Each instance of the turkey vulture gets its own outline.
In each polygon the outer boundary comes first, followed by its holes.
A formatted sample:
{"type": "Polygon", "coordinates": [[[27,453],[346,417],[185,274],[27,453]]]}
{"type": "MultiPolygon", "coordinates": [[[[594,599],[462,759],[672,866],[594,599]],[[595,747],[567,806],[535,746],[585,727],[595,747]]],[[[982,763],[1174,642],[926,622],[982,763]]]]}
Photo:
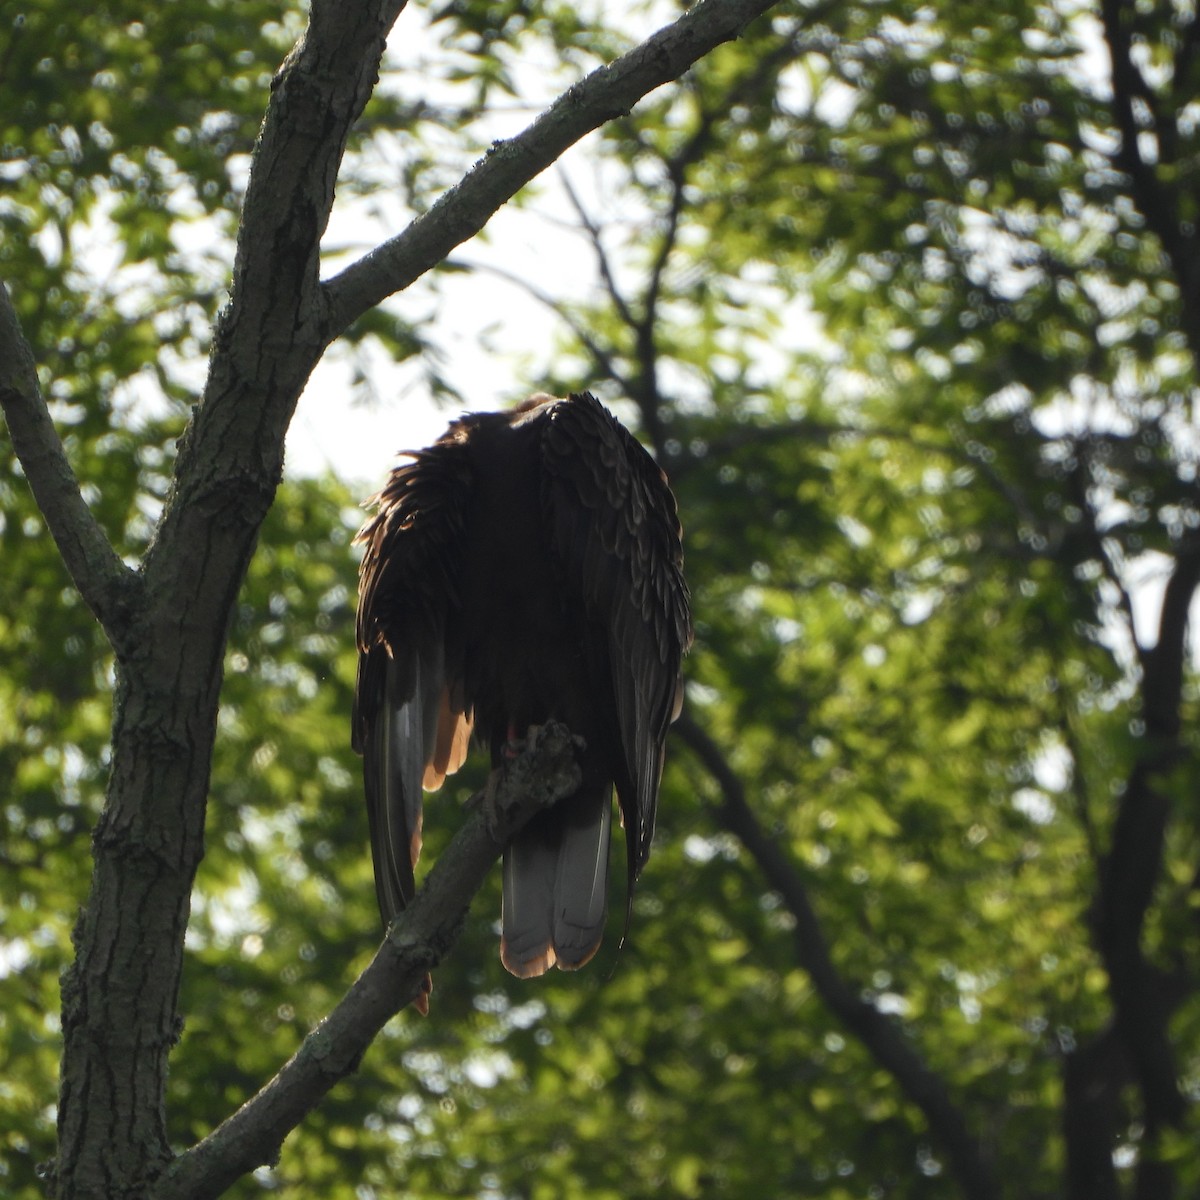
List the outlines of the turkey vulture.
{"type": "Polygon", "coordinates": [[[519,978],[583,966],[598,949],[606,919],[612,790],[615,786],[627,840],[627,926],[634,884],[649,855],[668,726],[682,703],[680,664],[692,636],[676,503],[663,474],[645,450],[591,394],[559,399],[539,394],[512,411],[464,415],[428,449],[409,453],[373,501],[378,509],[357,536],[364,545],[357,623],[358,671],[353,722],[353,746],[362,756],[378,901],[385,928],[412,897],[421,838],[422,790],[436,790],[465,760],[471,733],[490,749],[493,770],[500,767],[529,727],[555,718],[584,740],[577,754],[583,779],[577,792],[532,819],[504,851],[502,962],[519,978]]]}

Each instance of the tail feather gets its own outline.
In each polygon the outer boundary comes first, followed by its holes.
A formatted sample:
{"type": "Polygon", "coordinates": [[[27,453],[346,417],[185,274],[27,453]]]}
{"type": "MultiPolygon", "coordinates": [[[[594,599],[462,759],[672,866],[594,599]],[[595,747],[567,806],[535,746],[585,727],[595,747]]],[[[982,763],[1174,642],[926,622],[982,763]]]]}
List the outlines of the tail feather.
{"type": "Polygon", "coordinates": [[[552,918],[554,882],[557,860],[557,848],[534,831],[526,829],[510,842],[504,853],[501,959],[506,969],[520,979],[544,974],[556,961],[553,945],[552,918]]]}
{"type": "Polygon", "coordinates": [[[607,913],[608,864],[611,820],[611,786],[607,785],[593,795],[578,795],[565,799],[554,810],[532,821],[509,845],[504,857],[502,962],[511,973],[522,978],[538,976],[554,965],[570,970],[583,966],[594,955],[601,941],[607,913]]]}
{"type": "Polygon", "coordinates": [[[377,893],[384,928],[411,900],[415,890],[414,871],[421,849],[422,811],[422,779],[436,740],[438,704],[443,691],[443,659],[440,641],[430,651],[414,653],[404,665],[389,657],[384,672],[380,711],[364,737],[364,770],[377,893]]]}
{"type": "Polygon", "coordinates": [[[589,961],[598,948],[606,922],[611,811],[611,797],[606,794],[601,797],[598,813],[583,826],[567,822],[559,848],[554,893],[554,947],[559,967],[567,970],[579,968],[589,961]]]}

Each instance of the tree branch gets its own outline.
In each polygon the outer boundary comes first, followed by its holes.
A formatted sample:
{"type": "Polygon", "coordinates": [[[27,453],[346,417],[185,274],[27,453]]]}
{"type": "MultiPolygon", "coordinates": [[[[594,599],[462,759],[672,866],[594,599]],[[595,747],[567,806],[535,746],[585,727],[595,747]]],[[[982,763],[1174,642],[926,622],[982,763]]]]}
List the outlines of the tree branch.
{"type": "Polygon", "coordinates": [[[1063,1065],[1063,1134],[1066,1151],[1065,1200],[1122,1200],[1112,1156],[1119,1126],[1120,1092],[1128,1077],[1127,1060],[1123,1045],[1112,1029],[1108,1029],[1089,1043],[1074,1050],[1066,1056],[1063,1065]]]}
{"type": "MultiPolygon", "coordinates": [[[[609,371],[640,411],[643,426],[660,464],[667,463],[666,439],[660,414],[661,407],[658,388],[657,347],[654,335],[655,303],[658,287],[673,245],[679,214],[682,208],[682,180],[678,180],[673,192],[669,232],[652,267],[650,280],[641,304],[641,315],[636,314],[617,285],[616,277],[603,241],[602,230],[591,217],[564,173],[563,180],[564,189],[593,251],[601,284],[619,319],[633,337],[633,362],[637,373],[625,376],[623,381],[609,371]]],[[[593,350],[594,358],[603,366],[601,357],[593,350]]],[[[630,132],[635,140],[640,140],[635,128],[630,132]]]]}
{"type": "Polygon", "coordinates": [[[797,957],[824,1002],[862,1042],[875,1059],[894,1077],[907,1097],[923,1111],[932,1133],[944,1147],[964,1195],[972,1200],[998,1200],[1001,1191],[995,1175],[983,1155],[978,1141],[969,1131],[943,1080],[931,1070],[897,1028],[842,977],[832,959],[829,947],[803,881],[778,840],[762,827],[748,803],[742,783],[715,742],[685,713],[672,727],[717,782],[723,799],[715,812],[718,822],[740,839],[796,920],[795,938],[797,957]]]}
{"type": "MultiPolygon", "coordinates": [[[[709,151],[717,122],[739,104],[759,102],[774,73],[807,50],[827,46],[825,35],[805,35],[799,25],[768,54],[760,58],[752,71],[735,81],[718,102],[706,108],[697,94],[698,120],[697,127],[673,155],[660,154],[633,124],[626,132],[646,153],[658,155],[671,190],[661,240],[652,257],[645,286],[635,309],[617,285],[616,275],[603,242],[603,229],[594,221],[564,172],[562,176],[563,187],[592,249],[602,285],[621,322],[632,336],[637,374],[623,380],[609,372],[639,408],[642,422],[660,464],[668,463],[666,431],[662,417],[663,400],[659,384],[657,330],[665,273],[677,244],[685,203],[688,170],[709,151]]],[[[602,368],[612,357],[599,354],[586,339],[580,338],[602,368]]],[[[818,18],[817,11],[805,14],[810,21],[818,18]]]]}
{"type": "Polygon", "coordinates": [[[627,377],[623,375],[612,355],[592,336],[582,320],[570,310],[567,304],[541,289],[524,277],[494,264],[464,260],[448,260],[447,264],[471,271],[489,274],[518,288],[531,298],[550,310],[565,325],[591,358],[600,374],[610,379],[628,394],[632,386],[627,377]]]}
{"type": "Polygon", "coordinates": [[[606,67],[598,68],[564,94],[529,127],[511,140],[496,142],[487,156],[402,233],[386,242],[323,285],[325,301],[325,340],[333,340],[355,319],[390,295],[402,290],[482,228],[497,209],[586,134],[631,109],[646,93],[676,78],[715,47],[738,36],[750,21],[772,8],[776,0],[700,0],[691,10],[606,67]]]}
{"type": "Polygon", "coordinates": [[[592,250],[601,282],[621,321],[630,328],[636,326],[636,319],[615,282],[615,275],[603,241],[602,230],[592,219],[564,169],[559,174],[564,191],[592,250]]]}
{"type": "Polygon", "coordinates": [[[1108,856],[1102,864],[1097,908],[1099,945],[1109,976],[1118,1030],[1129,1053],[1141,1092],[1151,1138],[1163,1124],[1178,1124],[1187,1106],[1178,1084],[1175,1058],[1168,1027],[1170,1006],[1162,975],[1147,959],[1140,941],[1146,915],[1161,877],[1164,841],[1174,797],[1168,775],[1179,759],[1180,710],[1190,602],[1200,582],[1200,545],[1182,548],[1164,594],[1157,644],[1143,655],[1142,698],[1146,748],[1134,766],[1120,801],[1108,856]]]}
{"type": "Polygon", "coordinates": [[[41,393],[32,349],[23,335],[7,289],[0,282],[0,407],[4,412],[17,458],[74,583],[118,653],[128,632],[130,610],[140,593],[138,576],[119,557],[86,503],[41,393]]]}
{"type": "Polygon", "coordinates": [[[114,693],[112,755],[105,806],[94,835],[92,887],[75,935],[76,959],[63,976],[63,1049],[58,1116],[57,1194],[98,1200],[129,1189],[172,1159],[165,1118],[168,1053],[175,1036],[180,975],[191,890],[203,849],[203,827],[230,615],[282,472],[284,436],[300,390],[323,350],[318,319],[319,246],[350,129],[371,95],[388,31],[404,0],[313,0],[307,29],[277,74],[255,152],[242,217],[229,304],[217,325],[205,391],[180,444],[171,490],[140,572],[141,601],[131,615],[114,693]],[[112,1067],[136,1061],[136,1072],[112,1067]]]}
{"type": "Polygon", "coordinates": [[[213,1200],[245,1173],[276,1159],[284,1139],[338,1081],[356,1070],[366,1049],[387,1021],[416,997],[426,973],[437,965],[455,945],[471,902],[509,838],[534,815],[579,788],[580,775],[571,734],[564,726],[552,723],[542,726],[498,780],[492,813],[477,795],[474,810],[435,864],[412,903],[396,918],[375,957],[334,1009],[307,1036],[295,1054],[263,1088],[202,1141],[176,1159],[149,1193],[151,1200],[213,1200]]]}
{"type": "Polygon", "coordinates": [[[1170,159],[1171,138],[1163,139],[1164,128],[1158,112],[1157,98],[1147,84],[1132,57],[1132,40],[1128,24],[1135,14],[1133,8],[1119,0],[1103,0],[1100,6],[1106,44],[1110,55],[1114,111],[1121,144],[1116,156],[1116,165],[1130,177],[1135,201],[1152,232],[1157,236],[1177,276],[1183,295],[1183,317],[1193,355],[1200,355],[1200,321],[1193,298],[1200,270],[1194,240],[1181,226],[1177,194],[1155,168],[1155,164],[1143,157],[1138,141],[1141,131],[1134,105],[1139,100],[1151,116],[1153,127],[1144,131],[1155,135],[1165,167],[1173,169],[1178,165],[1170,159]]]}
{"type": "Polygon", "coordinates": [[[1092,498],[1089,487],[1090,480],[1095,473],[1091,448],[1094,439],[1088,437],[1073,438],[1075,467],[1070,473],[1067,480],[1071,495],[1083,515],[1081,526],[1087,545],[1101,567],[1104,577],[1117,592],[1120,612],[1125,622],[1134,653],[1140,665],[1144,666],[1144,650],[1138,642],[1132,595],[1126,586],[1119,557],[1119,548],[1106,538],[1101,530],[1101,516],[1092,498]]]}

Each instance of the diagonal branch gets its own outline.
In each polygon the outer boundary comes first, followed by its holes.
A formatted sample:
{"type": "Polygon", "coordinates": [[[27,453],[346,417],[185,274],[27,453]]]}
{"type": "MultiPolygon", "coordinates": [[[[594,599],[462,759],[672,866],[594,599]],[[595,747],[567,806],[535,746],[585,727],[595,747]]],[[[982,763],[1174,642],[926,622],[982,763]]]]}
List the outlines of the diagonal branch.
{"type": "Polygon", "coordinates": [[[75,585],[116,649],[127,636],[130,611],[139,592],[136,573],[122,562],[82,497],[80,488],[39,388],[33,351],[23,335],[7,289],[0,282],[0,400],[18,459],[36,500],[75,585]]]}
{"type": "Polygon", "coordinates": [[[615,274],[603,240],[603,232],[591,217],[565,170],[560,172],[561,182],[565,193],[592,250],[601,282],[622,323],[631,328],[637,326],[637,320],[616,283],[615,274]]]}
{"type": "Polygon", "coordinates": [[[375,957],[332,1012],[318,1024],[273,1079],[206,1138],[176,1159],[149,1193],[153,1200],[209,1200],[222,1194],[237,1178],[275,1159],[284,1139],[338,1081],[355,1071],[366,1049],[387,1021],[416,997],[425,975],[443,959],[456,942],[470,904],[507,840],[532,816],[578,789],[580,777],[571,735],[563,725],[544,724],[500,778],[491,814],[477,796],[475,808],[438,860],[411,905],[394,922],[375,957]]]}
{"type": "Polygon", "coordinates": [[[593,361],[598,373],[616,383],[629,394],[632,390],[632,383],[622,372],[613,355],[593,337],[585,325],[566,303],[547,293],[524,277],[491,263],[449,259],[447,265],[491,275],[518,288],[531,298],[548,309],[564,323],[593,361]]]}
{"type": "Polygon", "coordinates": [[[797,960],[810,977],[822,1000],[862,1042],[875,1059],[893,1076],[907,1097],[923,1111],[931,1132],[944,1147],[963,1193],[970,1200],[998,1200],[1001,1190],[996,1177],[941,1078],[931,1070],[900,1030],[862,996],[839,972],[803,880],[776,837],[763,828],[751,808],[741,781],[717,744],[685,713],[673,727],[720,787],[721,801],[715,812],[716,819],[742,842],[762,871],[770,887],[779,893],[796,921],[795,939],[797,960]]]}
{"type": "Polygon", "coordinates": [[[597,69],[565,93],[531,125],[513,139],[497,142],[463,179],[401,233],[351,265],[323,286],[326,305],[324,320],[326,341],[338,336],[355,319],[387,297],[403,289],[481,229],[498,208],[585,135],[629,110],[648,92],[676,78],[716,46],[735,38],[750,21],[771,9],[776,0],[700,0],[693,8],[608,66],[597,69]]]}

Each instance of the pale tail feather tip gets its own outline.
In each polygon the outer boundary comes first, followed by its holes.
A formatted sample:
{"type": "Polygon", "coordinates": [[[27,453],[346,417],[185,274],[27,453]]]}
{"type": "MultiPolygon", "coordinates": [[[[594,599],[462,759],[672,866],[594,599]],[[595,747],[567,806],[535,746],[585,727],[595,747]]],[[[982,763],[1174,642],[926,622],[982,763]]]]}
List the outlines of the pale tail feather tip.
{"type": "Polygon", "coordinates": [[[553,947],[547,945],[534,954],[517,957],[511,953],[506,939],[501,940],[501,960],[506,970],[515,977],[525,979],[537,977],[543,974],[556,964],[556,956],[553,947]]]}

